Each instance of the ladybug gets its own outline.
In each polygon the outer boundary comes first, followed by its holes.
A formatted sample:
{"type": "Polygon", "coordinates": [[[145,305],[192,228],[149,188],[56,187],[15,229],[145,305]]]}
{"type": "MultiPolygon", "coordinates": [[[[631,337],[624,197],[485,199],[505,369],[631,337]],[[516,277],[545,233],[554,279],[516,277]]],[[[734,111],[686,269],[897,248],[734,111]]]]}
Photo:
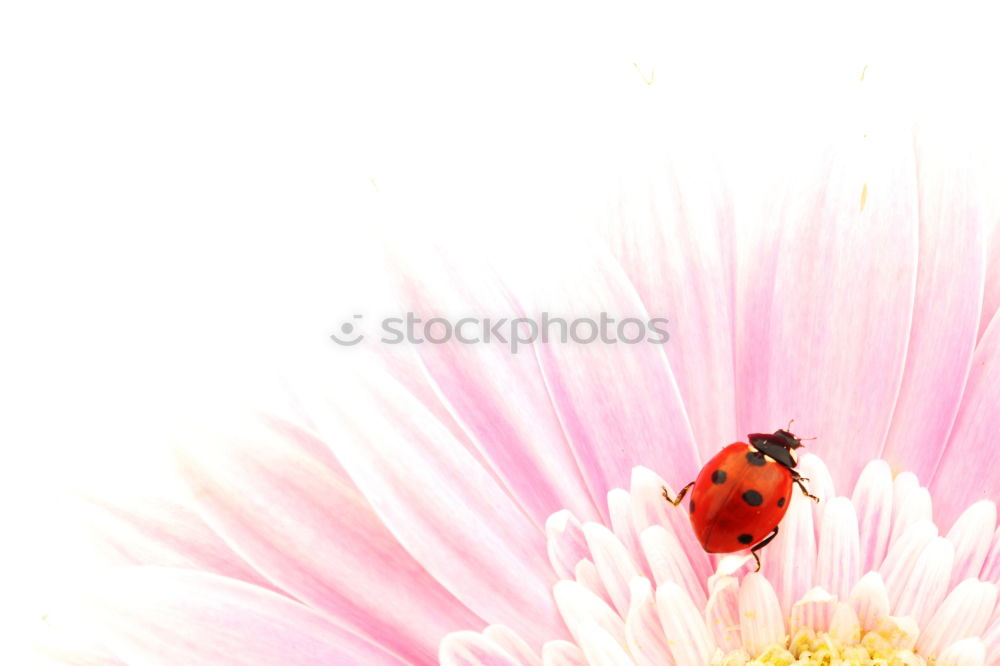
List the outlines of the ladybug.
{"type": "Polygon", "coordinates": [[[793,484],[797,485],[806,496],[817,502],[818,498],[809,493],[803,482],[808,481],[795,470],[797,463],[795,449],[802,447],[802,440],[785,428],[770,434],[757,433],[748,435],[749,443],[737,442],[725,447],[702,467],[695,481],[684,487],[676,498],[671,498],[667,489],[663,487],[663,496],[676,507],[692,488],[689,510],[691,524],[703,548],[710,553],[730,553],[749,547],[757,565],[756,572],[761,568],[758,551],[771,542],[778,532],[778,525],[787,511],[793,484]]]}

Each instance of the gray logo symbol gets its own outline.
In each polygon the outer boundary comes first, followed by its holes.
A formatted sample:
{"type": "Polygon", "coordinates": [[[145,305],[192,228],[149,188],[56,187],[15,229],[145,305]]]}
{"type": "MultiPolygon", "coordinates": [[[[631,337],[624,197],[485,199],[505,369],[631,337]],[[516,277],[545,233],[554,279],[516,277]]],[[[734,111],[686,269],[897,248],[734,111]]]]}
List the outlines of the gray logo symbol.
{"type": "MultiPolygon", "coordinates": [[[[353,346],[361,342],[365,336],[359,332],[352,340],[349,336],[355,335],[357,329],[354,323],[350,322],[346,322],[341,325],[339,329],[342,334],[349,339],[343,339],[336,334],[338,333],[331,333],[330,338],[336,343],[343,346],[353,346]]],[[[363,315],[357,314],[352,316],[355,319],[361,319],[363,315]]]]}

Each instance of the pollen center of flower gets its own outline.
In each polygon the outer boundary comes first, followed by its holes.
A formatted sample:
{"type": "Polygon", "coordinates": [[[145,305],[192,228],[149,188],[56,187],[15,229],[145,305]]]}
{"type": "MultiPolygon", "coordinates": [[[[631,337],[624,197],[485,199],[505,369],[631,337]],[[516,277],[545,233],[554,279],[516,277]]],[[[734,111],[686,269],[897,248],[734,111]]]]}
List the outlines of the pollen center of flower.
{"type": "Polygon", "coordinates": [[[724,655],[719,654],[712,662],[713,666],[794,666],[844,664],[877,664],[881,666],[924,666],[928,663],[925,658],[916,654],[912,650],[899,648],[892,628],[886,627],[865,634],[859,642],[841,640],[826,632],[816,632],[808,628],[800,629],[786,647],[784,643],[772,645],[758,655],[752,657],[744,650],[736,650],[724,655]]]}

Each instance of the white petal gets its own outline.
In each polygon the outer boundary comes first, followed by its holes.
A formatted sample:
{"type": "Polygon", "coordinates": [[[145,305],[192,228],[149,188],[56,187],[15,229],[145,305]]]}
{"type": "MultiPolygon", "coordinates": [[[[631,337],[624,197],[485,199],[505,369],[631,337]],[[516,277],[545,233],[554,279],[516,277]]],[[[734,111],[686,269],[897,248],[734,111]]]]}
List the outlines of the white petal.
{"type": "Polygon", "coordinates": [[[912,569],[914,562],[926,545],[939,535],[937,528],[931,521],[921,520],[907,528],[905,532],[891,544],[887,555],[879,570],[888,589],[891,581],[905,577],[912,569]]]}
{"type": "Polygon", "coordinates": [[[715,642],[723,651],[728,653],[741,647],[742,643],[739,606],[739,580],[732,576],[722,576],[713,581],[711,585],[711,591],[705,612],[706,622],[715,642]]]}
{"type": "Polygon", "coordinates": [[[1000,582],[1000,526],[993,535],[991,547],[985,559],[982,570],[979,577],[984,580],[988,580],[994,582],[1000,582]]]}
{"type": "Polygon", "coordinates": [[[948,539],[938,537],[929,543],[917,559],[912,569],[903,576],[894,578],[891,582],[887,581],[887,587],[894,614],[912,616],[923,627],[947,593],[954,556],[954,548],[948,539]]]}
{"type": "Polygon", "coordinates": [[[572,578],[577,562],[589,556],[589,552],[580,521],[567,510],[562,510],[552,514],[546,521],[545,527],[549,560],[557,574],[562,578],[572,578]]]}
{"type": "Polygon", "coordinates": [[[910,525],[921,520],[932,520],[930,495],[926,488],[920,487],[917,477],[909,472],[903,472],[895,478],[893,492],[893,509],[892,526],[890,536],[890,545],[900,538],[910,525]]]}
{"type": "Polygon", "coordinates": [[[629,491],[619,488],[609,491],[607,498],[612,531],[618,539],[627,549],[634,563],[642,569],[644,563],[638,533],[632,518],[631,499],[629,491]]]}
{"type": "Polygon", "coordinates": [[[857,509],[861,550],[861,566],[860,571],[865,572],[875,569],[881,564],[887,552],[891,530],[893,491],[892,473],[888,463],[883,460],[875,460],[866,465],[855,487],[852,497],[852,502],[857,509]]]}
{"type": "Polygon", "coordinates": [[[613,603],[620,615],[625,616],[629,607],[629,582],[639,573],[626,548],[615,536],[612,532],[602,525],[595,523],[585,523],[583,530],[599,576],[613,603]]]}
{"type": "Polygon", "coordinates": [[[519,635],[508,627],[501,625],[490,625],[484,629],[482,633],[509,654],[514,657],[524,666],[542,666],[542,660],[519,635]]]}
{"type": "Polygon", "coordinates": [[[658,587],[656,594],[656,601],[663,631],[674,660],[681,665],[706,663],[714,650],[714,644],[700,612],[682,588],[674,583],[666,582],[658,587]]]}
{"type": "Polygon", "coordinates": [[[859,618],[863,631],[867,632],[875,629],[884,617],[888,617],[890,608],[888,594],[881,575],[875,571],[871,571],[863,576],[855,586],[850,595],[850,600],[859,618]]]}
{"type": "Polygon", "coordinates": [[[924,626],[917,644],[918,650],[923,654],[935,656],[948,645],[961,639],[980,635],[985,631],[997,602],[997,588],[994,584],[980,581],[974,578],[968,578],[955,587],[933,614],[930,621],[924,626]]]}
{"type": "Polygon", "coordinates": [[[630,658],[623,648],[623,643],[617,640],[602,627],[593,621],[587,620],[582,623],[579,629],[581,637],[579,641],[582,650],[587,660],[591,666],[636,666],[634,661],[630,658]]]}
{"type": "Polygon", "coordinates": [[[581,639],[580,626],[586,621],[591,621],[604,628],[620,643],[624,644],[625,640],[624,623],[615,611],[595,594],[575,581],[559,581],[552,589],[558,609],[575,640],[579,644],[581,639]]]}
{"type": "Polygon", "coordinates": [[[828,631],[835,608],[837,604],[836,597],[820,587],[815,587],[808,591],[804,597],[793,605],[790,615],[790,624],[789,633],[793,636],[802,628],[809,628],[816,632],[823,632],[828,631]]]}
{"type": "Polygon", "coordinates": [[[861,630],[859,621],[857,615],[851,606],[845,602],[841,602],[836,604],[830,623],[829,633],[834,640],[846,645],[856,644],[861,639],[861,630]]]}
{"type": "Polygon", "coordinates": [[[703,608],[707,600],[706,594],[680,544],[674,535],[661,526],[652,526],[644,530],[639,536],[648,564],[658,586],[666,582],[678,583],[698,607],[703,608]]]}
{"type": "Polygon", "coordinates": [[[814,584],[817,548],[814,524],[813,502],[796,493],[781,524],[779,533],[763,553],[762,572],[774,585],[781,607],[786,614],[790,612],[794,602],[802,597],[814,584]]]}
{"type": "Polygon", "coordinates": [[[995,664],[1000,663],[1000,619],[995,618],[983,635],[983,639],[987,652],[987,657],[986,662],[990,664],[995,664]]]}
{"type": "Polygon", "coordinates": [[[590,559],[583,559],[577,563],[574,573],[575,580],[609,605],[613,603],[605,587],[595,564],[590,559]]]}
{"type": "Polygon", "coordinates": [[[739,604],[742,639],[751,654],[756,654],[775,644],[784,644],[786,633],[781,611],[777,598],[770,583],[761,574],[751,573],[744,578],[740,587],[739,604]]]}
{"type": "Polygon", "coordinates": [[[860,576],[860,550],[857,518],[853,504],[847,498],[838,497],[830,500],[823,514],[818,550],[816,570],[816,580],[818,584],[837,596],[842,600],[846,600],[851,589],[860,576]]]}
{"type": "Polygon", "coordinates": [[[566,641],[556,640],[544,644],[542,652],[542,656],[543,666],[588,666],[583,652],[574,644],[566,641]]]}
{"type": "Polygon", "coordinates": [[[820,499],[819,503],[811,502],[817,541],[821,524],[821,517],[827,505],[829,499],[833,498],[836,494],[833,480],[829,470],[820,457],[809,453],[805,453],[796,467],[800,474],[808,479],[806,485],[811,494],[820,499]]]}
{"type": "Polygon", "coordinates": [[[967,638],[953,644],[940,653],[934,666],[984,666],[986,662],[986,650],[983,641],[978,638],[967,638]]]}
{"type": "Polygon", "coordinates": [[[955,547],[955,563],[951,581],[952,585],[969,577],[978,576],[982,569],[990,548],[997,521],[997,509],[994,502],[987,500],[981,500],[968,507],[961,515],[949,531],[947,537],[955,547]]]}
{"type": "Polygon", "coordinates": [[[633,522],[640,535],[645,528],[655,525],[661,526],[673,533],[680,543],[699,581],[705,581],[713,572],[713,566],[708,555],[698,541],[691,527],[687,511],[669,504],[662,495],[662,488],[666,486],[674,497],[675,493],[658,474],[644,467],[635,467],[632,471],[630,494],[632,504],[633,522]]]}
{"type": "Polygon", "coordinates": [[[876,630],[882,637],[886,638],[890,646],[897,650],[912,650],[919,637],[919,630],[917,622],[914,618],[907,616],[902,617],[888,616],[881,619],[876,630]]]}
{"type": "Polygon", "coordinates": [[[660,622],[652,586],[648,578],[636,577],[630,582],[631,602],[625,624],[627,645],[632,656],[639,666],[659,666],[670,662],[670,655],[660,622]]]}

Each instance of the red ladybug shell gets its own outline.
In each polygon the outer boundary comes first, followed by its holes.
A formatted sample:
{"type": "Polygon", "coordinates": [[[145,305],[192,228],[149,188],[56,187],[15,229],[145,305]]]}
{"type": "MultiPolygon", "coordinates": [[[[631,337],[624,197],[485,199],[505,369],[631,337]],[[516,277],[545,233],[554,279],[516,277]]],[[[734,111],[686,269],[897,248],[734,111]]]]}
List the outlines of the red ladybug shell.
{"type": "Polygon", "coordinates": [[[694,483],[689,504],[690,519],[695,533],[704,549],[711,553],[729,553],[749,548],[769,535],[785,515],[791,498],[793,475],[789,468],[767,457],[746,443],[738,442],[725,447],[703,467],[694,483]]]}

